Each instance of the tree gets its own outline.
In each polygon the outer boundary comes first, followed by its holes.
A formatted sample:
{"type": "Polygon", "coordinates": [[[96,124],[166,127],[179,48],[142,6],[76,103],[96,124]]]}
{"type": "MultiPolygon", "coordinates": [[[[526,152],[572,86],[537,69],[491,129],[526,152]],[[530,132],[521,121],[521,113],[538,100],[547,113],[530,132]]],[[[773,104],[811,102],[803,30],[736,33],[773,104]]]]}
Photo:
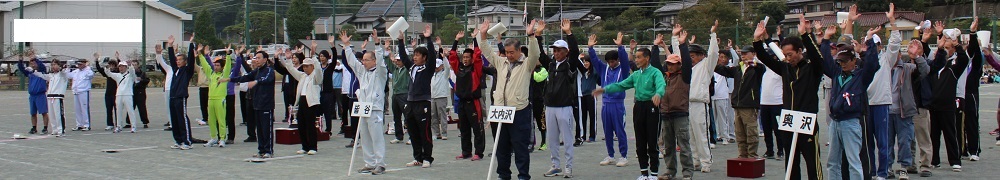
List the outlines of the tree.
{"type": "Polygon", "coordinates": [[[261,44],[266,44],[275,43],[271,41],[273,41],[275,36],[275,23],[273,19],[276,14],[271,11],[257,11],[249,14],[250,22],[250,41],[261,44]]]}
{"type": "MultiPolygon", "coordinates": [[[[449,14],[445,16],[444,21],[434,27],[439,27],[434,30],[438,31],[435,34],[441,37],[443,43],[448,44],[452,43],[455,39],[454,40],[454,35],[461,31],[465,31],[465,26],[461,19],[454,14],[449,14]]],[[[470,33],[472,32],[467,32],[470,33]]]]}
{"type": "MultiPolygon", "coordinates": [[[[363,38],[358,34],[357,33],[357,27],[349,23],[345,23],[339,30],[346,31],[349,37],[350,36],[353,38],[351,39],[363,38]]],[[[337,33],[339,33],[338,31],[337,33]]]]}
{"type": "Polygon", "coordinates": [[[731,28],[737,24],[736,19],[740,17],[740,9],[724,0],[701,0],[697,5],[687,9],[682,10],[679,15],[680,23],[689,33],[689,35],[699,37],[695,40],[701,40],[695,43],[701,44],[705,44],[709,38],[709,30],[717,19],[720,22],[717,31],[717,36],[721,42],[727,39],[731,39],[736,37],[736,30],[731,28]]]}
{"type": "Polygon", "coordinates": [[[787,7],[784,3],[780,2],[771,1],[769,2],[764,2],[758,5],[754,8],[756,11],[759,17],[754,18],[753,25],[755,25],[757,21],[764,20],[762,16],[766,16],[770,17],[769,25],[773,24],[776,25],[780,22],[784,20],[786,12],[788,12],[787,7]]]}
{"type": "Polygon", "coordinates": [[[203,10],[198,12],[195,19],[195,25],[194,29],[195,35],[195,42],[201,44],[209,45],[213,47],[222,47],[223,44],[220,39],[216,37],[216,30],[212,16],[211,12],[207,10],[203,10]]]}
{"type": "MultiPolygon", "coordinates": [[[[626,34],[632,35],[634,31],[643,31],[652,27],[654,23],[648,16],[651,12],[651,10],[639,7],[630,7],[614,18],[610,18],[603,22],[601,31],[594,31],[594,33],[598,34],[599,44],[613,44],[613,39],[615,39],[619,31],[623,32],[626,34]]],[[[652,37],[646,36],[642,36],[640,37],[633,37],[642,44],[651,44],[653,39],[652,37]]],[[[579,42],[586,42],[586,36],[579,36],[585,40],[579,42]]]]}
{"type": "Polygon", "coordinates": [[[312,32],[314,29],[313,22],[317,19],[313,13],[312,5],[310,4],[309,0],[292,0],[288,10],[286,13],[287,21],[287,31],[290,39],[289,42],[293,42],[288,45],[296,45],[299,43],[294,40],[311,36],[312,32]]]}

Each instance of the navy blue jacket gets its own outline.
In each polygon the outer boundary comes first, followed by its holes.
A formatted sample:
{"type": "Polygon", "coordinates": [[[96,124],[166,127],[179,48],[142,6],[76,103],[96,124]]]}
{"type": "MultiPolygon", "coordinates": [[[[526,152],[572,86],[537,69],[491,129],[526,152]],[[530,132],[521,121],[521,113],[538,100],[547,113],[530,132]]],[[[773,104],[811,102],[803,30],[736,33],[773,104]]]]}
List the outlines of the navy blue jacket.
{"type": "MultiPolygon", "coordinates": [[[[252,71],[249,71],[249,74],[241,76],[231,76],[230,82],[239,83],[246,82],[257,81],[256,85],[252,87],[249,91],[252,101],[252,107],[256,110],[264,110],[266,111],[273,110],[275,105],[274,88],[275,81],[274,68],[265,64],[264,66],[257,68],[252,71]]],[[[241,61],[236,63],[242,63],[241,61]]]]}
{"type": "MultiPolygon", "coordinates": [[[[410,67],[412,73],[416,73],[415,77],[411,78],[412,80],[408,94],[407,101],[427,101],[431,100],[431,82],[436,65],[436,61],[438,53],[434,52],[434,48],[433,41],[428,37],[423,37],[427,43],[428,54],[425,58],[425,64],[423,65],[423,69],[418,68],[419,65],[415,65],[413,61],[407,53],[404,40],[398,40],[398,47],[400,59],[405,67],[410,67]]],[[[409,77],[409,74],[405,75],[409,77]]]]}
{"type": "Polygon", "coordinates": [[[183,67],[178,67],[176,60],[175,51],[173,47],[168,47],[168,58],[167,62],[172,68],[175,71],[171,80],[171,84],[170,95],[171,98],[185,98],[189,97],[188,92],[188,88],[190,84],[190,80],[194,74],[194,61],[195,63],[194,55],[195,47],[194,43],[190,43],[188,47],[188,52],[186,58],[187,65],[183,67]]]}
{"type": "MultiPolygon", "coordinates": [[[[867,91],[868,85],[872,83],[874,74],[880,67],[879,60],[878,47],[873,40],[866,41],[867,49],[864,56],[863,64],[848,74],[847,75],[834,59],[835,56],[830,53],[830,44],[829,40],[823,40],[819,51],[822,53],[824,74],[833,79],[833,86],[830,95],[829,108],[830,106],[830,115],[834,121],[838,121],[862,117],[867,103],[867,91]]],[[[809,54],[815,54],[818,52],[810,51],[809,54]]]]}

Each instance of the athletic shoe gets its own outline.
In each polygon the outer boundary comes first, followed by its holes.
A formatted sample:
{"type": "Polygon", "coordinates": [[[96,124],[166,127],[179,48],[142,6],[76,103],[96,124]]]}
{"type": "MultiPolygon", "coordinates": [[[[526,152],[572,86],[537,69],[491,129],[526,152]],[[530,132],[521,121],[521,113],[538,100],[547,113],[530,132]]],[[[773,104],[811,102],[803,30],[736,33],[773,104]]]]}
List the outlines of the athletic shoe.
{"type": "Polygon", "coordinates": [[[716,145],[714,144],[709,144],[710,149],[715,149],[716,147],[716,145]]]}
{"type": "Polygon", "coordinates": [[[545,177],[561,176],[560,175],[562,174],[562,170],[558,168],[552,168],[546,172],[546,173],[542,175],[545,177]]]}
{"type": "Polygon", "coordinates": [[[207,147],[213,147],[217,145],[218,144],[218,140],[214,139],[212,139],[207,142],[207,143],[202,146],[207,147]]]}
{"type": "Polygon", "coordinates": [[[218,145],[220,148],[224,148],[227,141],[225,140],[220,140],[218,144],[218,145]]]}
{"type": "Polygon", "coordinates": [[[113,133],[119,133],[123,130],[121,128],[114,128],[113,133]]]}
{"type": "Polygon", "coordinates": [[[358,170],[357,172],[360,173],[370,173],[376,168],[366,167],[368,166],[364,167],[358,170]]]}
{"type": "Polygon", "coordinates": [[[405,144],[407,145],[411,145],[411,140],[407,140],[405,144]]]}
{"type": "MultiPolygon", "coordinates": [[[[108,126],[103,130],[108,131],[113,130],[114,127],[112,126],[108,126]]],[[[32,134],[34,134],[33,132],[32,134]]]]}
{"type": "Polygon", "coordinates": [[[997,140],[995,144],[995,145],[1000,146],[1000,140],[997,140]]]}
{"type": "Polygon", "coordinates": [[[922,177],[930,177],[932,176],[932,172],[929,170],[923,170],[918,174],[922,177]]]}
{"type": "Polygon", "coordinates": [[[649,180],[650,176],[646,175],[642,175],[638,176],[636,180],[649,180]]]}
{"type": "Polygon", "coordinates": [[[397,139],[393,139],[388,142],[391,144],[397,144],[403,141],[397,139]]]}
{"type": "Polygon", "coordinates": [[[172,127],[167,127],[162,130],[166,131],[172,131],[172,127]]]}
{"type": "Polygon", "coordinates": [[[203,119],[198,119],[197,122],[198,120],[198,125],[203,125],[201,126],[207,125],[207,122],[203,119]]]}
{"type": "Polygon", "coordinates": [[[424,161],[423,162],[421,167],[424,168],[430,168],[431,166],[431,162],[426,160],[424,161]]]}
{"type": "Polygon", "coordinates": [[[441,139],[444,140],[448,140],[448,137],[446,136],[442,136],[441,139]]]}
{"type": "Polygon", "coordinates": [[[299,150],[294,153],[298,154],[304,154],[308,151],[303,150],[299,150]]]}
{"type": "Polygon", "coordinates": [[[467,159],[471,158],[471,156],[459,155],[454,158],[456,159],[467,159]]]}
{"type": "Polygon", "coordinates": [[[169,147],[172,149],[179,149],[180,147],[180,145],[178,144],[174,144],[169,147]]]}
{"type": "Polygon", "coordinates": [[[901,180],[909,180],[909,178],[907,172],[904,170],[899,170],[897,173],[898,179],[901,180]]]}
{"type": "Polygon", "coordinates": [[[547,144],[541,144],[538,149],[539,151],[543,151],[547,150],[547,144]]]}
{"type": "Polygon", "coordinates": [[[373,175],[377,175],[384,174],[385,172],[385,167],[380,166],[378,167],[377,167],[372,170],[371,169],[371,174],[373,175]]]}
{"type": "Polygon", "coordinates": [[[169,123],[166,123],[162,126],[168,127],[172,125],[168,122],[169,123]]]}
{"type": "Polygon", "coordinates": [[[244,140],[242,141],[244,142],[257,142],[257,140],[252,138],[248,138],[244,140]]]}
{"type": "Polygon", "coordinates": [[[78,131],[82,130],[82,127],[76,127],[72,129],[70,130],[72,131],[78,131]]]}
{"type": "Polygon", "coordinates": [[[615,159],[611,157],[607,157],[603,159],[600,163],[601,166],[605,166],[611,164],[615,162],[615,159]]]}
{"type": "Polygon", "coordinates": [[[246,123],[244,122],[242,122],[238,125],[241,126],[246,126],[246,123]]]}
{"type": "Polygon", "coordinates": [[[711,170],[709,166],[705,165],[704,164],[701,168],[701,172],[706,173],[712,172],[711,171],[711,170]]]}
{"type": "Polygon", "coordinates": [[[692,178],[692,176],[690,175],[684,175],[682,179],[683,180],[691,180],[692,178]]]}
{"type": "Polygon", "coordinates": [[[573,177],[571,171],[571,169],[570,168],[566,168],[563,174],[564,176],[564,178],[571,178],[573,177]]]}
{"type": "Polygon", "coordinates": [[[121,128],[132,128],[132,125],[128,124],[126,124],[126,125],[121,128]]]}
{"type": "Polygon", "coordinates": [[[582,145],[582,143],[579,139],[577,140],[573,143],[573,147],[578,147],[582,145]]]}
{"type": "Polygon", "coordinates": [[[43,127],[43,131],[42,129],[41,134],[48,134],[49,131],[48,131],[47,127],[43,127]]]}
{"type": "Polygon", "coordinates": [[[768,159],[773,159],[776,157],[772,154],[765,154],[763,157],[763,158],[768,159]]]}
{"type": "Polygon", "coordinates": [[[721,141],[722,143],[720,144],[724,145],[728,145],[730,143],[727,141],[721,141]]]}
{"type": "Polygon", "coordinates": [[[472,156],[471,161],[477,161],[482,159],[482,157],[478,155],[473,155],[473,158],[472,156]]]}
{"type": "Polygon", "coordinates": [[[149,128],[148,124],[144,124],[143,127],[145,129],[149,128]]]}
{"type": "Polygon", "coordinates": [[[421,166],[422,164],[421,162],[414,160],[415,161],[411,161],[410,163],[405,164],[406,167],[421,166]]]}
{"type": "Polygon", "coordinates": [[[764,134],[763,133],[759,133],[758,136],[759,137],[764,137],[764,134]]]}
{"type": "Polygon", "coordinates": [[[305,154],[309,155],[313,155],[317,154],[317,151],[315,150],[310,150],[305,154]]]}
{"type": "Polygon", "coordinates": [[[736,140],[734,139],[729,139],[728,142],[731,143],[736,143],[736,140]]]}
{"type": "Polygon", "coordinates": [[[981,158],[977,155],[971,155],[969,159],[971,161],[979,161],[980,159],[981,158]]]}
{"type": "Polygon", "coordinates": [[[619,167],[623,167],[627,165],[628,161],[625,157],[622,157],[618,159],[616,166],[619,167]]]}
{"type": "Polygon", "coordinates": [[[136,129],[135,128],[131,128],[130,133],[135,133],[136,131],[136,129]]]}
{"type": "Polygon", "coordinates": [[[180,148],[180,150],[187,150],[193,148],[189,145],[181,145],[180,148]]]}
{"type": "Polygon", "coordinates": [[[345,148],[353,148],[355,144],[355,141],[353,140],[351,140],[350,144],[346,145],[345,144],[345,148]]]}
{"type": "Polygon", "coordinates": [[[274,156],[270,153],[266,153],[259,158],[271,158],[274,156]]]}
{"type": "Polygon", "coordinates": [[[905,171],[909,174],[918,174],[918,170],[917,170],[916,166],[909,166],[905,168],[905,171]]]}
{"type": "Polygon", "coordinates": [[[951,166],[953,171],[956,172],[960,172],[962,171],[961,167],[962,169],[961,165],[953,165],[951,166]]]}
{"type": "Polygon", "coordinates": [[[783,156],[784,155],[780,155],[780,154],[776,156],[775,159],[775,160],[780,161],[782,160],[783,156]]]}
{"type": "Polygon", "coordinates": [[[998,129],[994,129],[993,131],[989,132],[989,135],[996,136],[999,134],[1000,134],[1000,128],[996,128],[998,129]]]}
{"type": "Polygon", "coordinates": [[[89,131],[92,129],[89,127],[85,127],[80,131],[89,131]]]}

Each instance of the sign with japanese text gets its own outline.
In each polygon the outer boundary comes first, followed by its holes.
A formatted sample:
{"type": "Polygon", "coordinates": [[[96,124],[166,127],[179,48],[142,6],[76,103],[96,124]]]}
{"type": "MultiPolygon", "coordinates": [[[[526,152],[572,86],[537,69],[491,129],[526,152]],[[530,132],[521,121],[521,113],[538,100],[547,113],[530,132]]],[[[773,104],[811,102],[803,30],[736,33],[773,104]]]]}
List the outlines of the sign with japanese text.
{"type": "Polygon", "coordinates": [[[816,123],[817,118],[816,114],[812,113],[808,113],[790,110],[782,109],[781,116],[778,117],[777,122],[779,126],[779,130],[785,131],[805,134],[812,135],[816,127],[816,123]]]}
{"type": "Polygon", "coordinates": [[[488,114],[488,119],[486,119],[490,122],[508,123],[513,123],[514,118],[514,114],[516,110],[516,108],[515,107],[503,106],[490,106],[490,108],[488,114]]]}

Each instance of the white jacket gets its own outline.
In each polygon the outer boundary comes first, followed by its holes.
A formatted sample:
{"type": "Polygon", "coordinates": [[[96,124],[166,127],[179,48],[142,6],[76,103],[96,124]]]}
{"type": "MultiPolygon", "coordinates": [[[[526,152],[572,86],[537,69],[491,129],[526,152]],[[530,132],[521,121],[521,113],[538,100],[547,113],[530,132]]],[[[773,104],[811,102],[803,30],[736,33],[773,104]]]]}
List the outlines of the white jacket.
{"type": "MultiPolygon", "coordinates": [[[[171,86],[172,78],[174,75],[174,69],[167,63],[165,61],[162,55],[158,53],[155,57],[155,58],[157,62],[160,66],[166,73],[164,77],[164,92],[169,91],[171,86]]],[[[194,68],[197,69],[199,68],[194,68]]]]}
{"type": "Polygon", "coordinates": [[[783,86],[782,77],[769,68],[765,67],[766,70],[762,78],[761,91],[761,105],[783,105],[782,93],[783,95],[783,86]]]}
{"type": "Polygon", "coordinates": [[[719,74],[713,72],[714,81],[715,81],[714,87],[713,87],[715,92],[713,96],[710,98],[713,100],[723,100],[730,99],[730,87],[728,86],[728,82],[726,77],[719,74]]]}
{"type": "Polygon", "coordinates": [[[438,64],[442,66],[442,71],[435,72],[432,78],[431,85],[432,90],[431,92],[432,98],[448,98],[451,93],[451,86],[449,82],[449,76],[452,70],[448,61],[440,61],[438,64]]]}
{"type": "Polygon", "coordinates": [[[123,73],[119,73],[111,72],[107,66],[104,67],[107,75],[117,82],[117,87],[116,96],[132,96],[136,77],[135,72],[135,68],[129,65],[127,69],[127,72],[123,73]]]}
{"type": "Polygon", "coordinates": [[[879,54],[879,61],[880,67],[874,74],[872,83],[867,87],[868,99],[868,103],[871,105],[888,105],[893,103],[891,84],[892,80],[891,72],[899,56],[900,46],[902,39],[899,30],[895,30],[891,32],[886,49],[879,54]]]}
{"type": "Polygon", "coordinates": [[[48,81],[47,94],[53,94],[64,95],[67,88],[67,85],[69,81],[69,77],[67,73],[70,70],[66,69],[61,70],[63,71],[48,73],[49,74],[44,74],[40,72],[32,70],[31,68],[27,68],[28,71],[33,71],[32,73],[37,76],[48,81]]]}
{"type": "MultiPolygon", "coordinates": [[[[284,65],[282,67],[286,69],[292,77],[299,81],[297,88],[296,95],[296,100],[294,105],[298,105],[301,100],[303,100],[298,97],[304,96],[308,106],[312,107],[320,104],[320,96],[322,80],[322,68],[318,67],[320,65],[312,65],[315,67],[310,75],[296,69],[289,67],[295,67],[290,60],[284,59],[279,61],[284,65]]],[[[310,61],[314,61],[316,60],[306,59],[310,61]]],[[[318,64],[318,61],[313,63],[318,64]]]]}
{"type": "MultiPolygon", "coordinates": [[[[711,103],[710,94],[707,90],[708,88],[712,88],[710,85],[716,65],[718,64],[718,51],[719,51],[717,38],[715,33],[710,33],[710,44],[707,50],[707,57],[698,63],[693,65],[691,78],[689,98],[691,102],[711,103]]],[[[676,53],[680,53],[679,48],[679,43],[677,37],[672,37],[671,42],[674,47],[676,53]]]]}
{"type": "MultiPolygon", "coordinates": [[[[355,93],[357,96],[359,102],[367,102],[372,103],[372,111],[384,111],[384,105],[385,91],[387,80],[388,70],[384,62],[384,51],[381,47],[377,47],[375,51],[376,65],[373,69],[366,69],[362,63],[354,56],[347,56],[347,65],[356,72],[360,87],[355,93]]],[[[354,52],[350,46],[344,48],[346,52],[354,52]]]]}
{"type": "Polygon", "coordinates": [[[79,69],[71,70],[67,73],[72,82],[71,86],[74,94],[78,93],[87,92],[91,90],[92,86],[92,80],[94,76],[94,72],[90,66],[83,69],[79,69]]]}

